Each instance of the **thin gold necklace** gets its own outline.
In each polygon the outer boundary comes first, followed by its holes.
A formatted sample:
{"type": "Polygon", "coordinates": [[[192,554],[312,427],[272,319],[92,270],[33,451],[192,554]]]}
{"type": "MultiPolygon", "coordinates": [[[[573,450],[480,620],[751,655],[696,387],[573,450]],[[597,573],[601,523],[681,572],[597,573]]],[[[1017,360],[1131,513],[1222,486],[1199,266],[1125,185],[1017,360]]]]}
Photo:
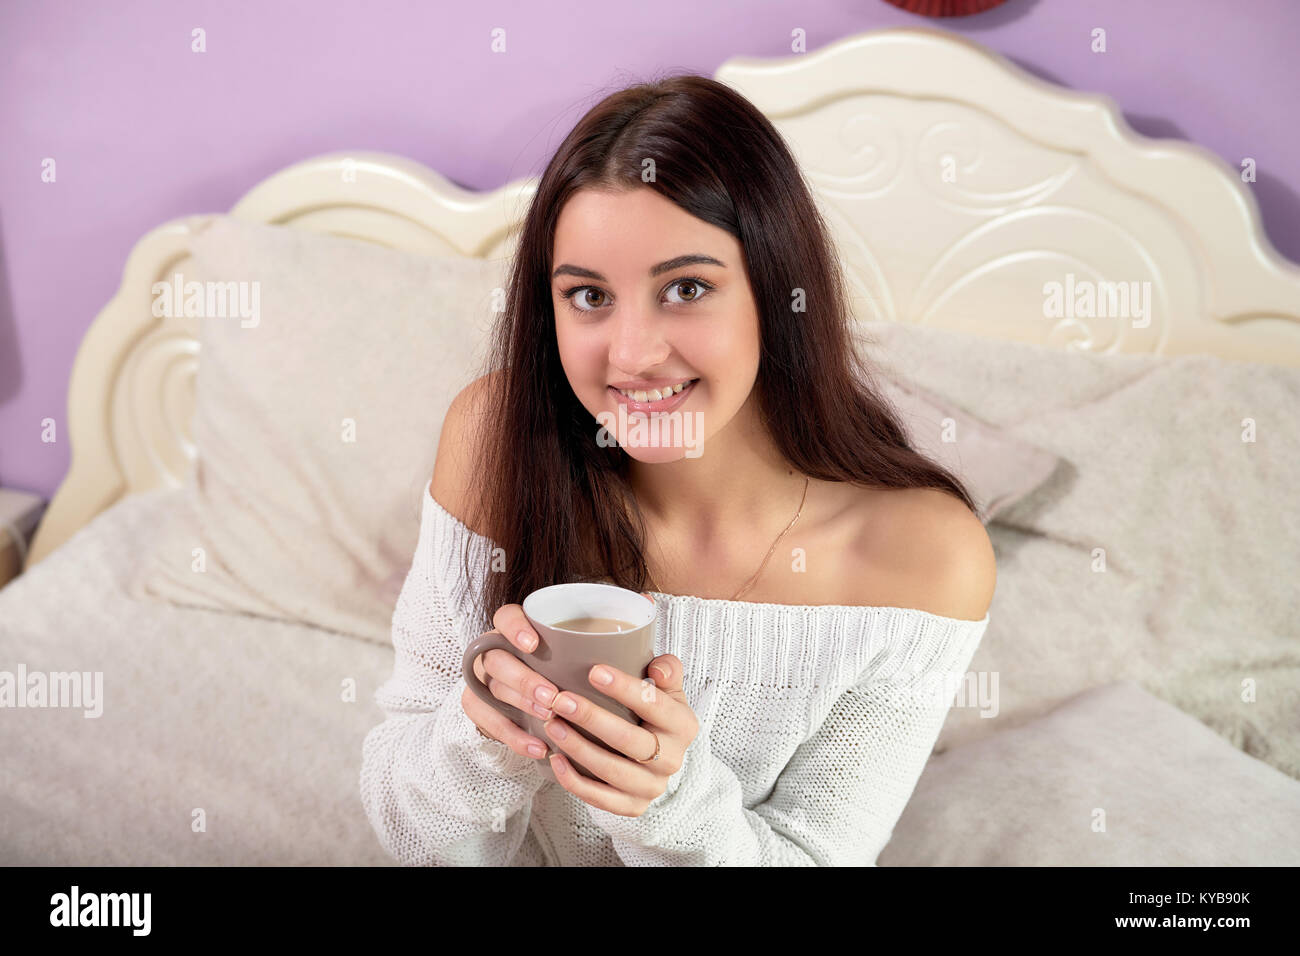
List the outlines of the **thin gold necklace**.
{"type": "MultiPolygon", "coordinates": [[[[777,545],[798,519],[802,512],[806,499],[809,483],[809,477],[805,475],[805,485],[802,498],[797,512],[786,527],[773,542],[767,554],[754,574],[730,600],[735,601],[752,586],[763,570],[774,552],[777,545]]],[[[647,572],[654,590],[664,594],[655,581],[653,574],[647,565],[647,572]]]]}

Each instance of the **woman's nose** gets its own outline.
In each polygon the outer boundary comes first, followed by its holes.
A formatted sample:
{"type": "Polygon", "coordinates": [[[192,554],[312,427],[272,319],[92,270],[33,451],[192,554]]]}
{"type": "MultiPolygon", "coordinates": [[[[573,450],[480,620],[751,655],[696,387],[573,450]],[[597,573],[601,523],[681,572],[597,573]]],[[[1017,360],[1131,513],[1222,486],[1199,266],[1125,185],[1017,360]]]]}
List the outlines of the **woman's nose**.
{"type": "Polygon", "coordinates": [[[645,309],[626,311],[613,318],[609,357],[612,365],[633,375],[663,363],[671,353],[671,348],[664,336],[663,328],[657,317],[645,309]]]}

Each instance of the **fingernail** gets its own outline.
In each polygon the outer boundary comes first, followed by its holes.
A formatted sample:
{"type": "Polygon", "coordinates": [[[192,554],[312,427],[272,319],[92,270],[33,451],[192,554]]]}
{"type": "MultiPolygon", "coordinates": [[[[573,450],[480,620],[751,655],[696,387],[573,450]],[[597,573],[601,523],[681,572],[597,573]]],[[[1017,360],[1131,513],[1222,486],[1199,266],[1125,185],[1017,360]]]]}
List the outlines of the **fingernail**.
{"type": "Polygon", "coordinates": [[[667,681],[668,675],[666,671],[659,665],[654,665],[651,669],[657,674],[660,681],[667,681]]]}
{"type": "Polygon", "coordinates": [[[527,650],[531,652],[536,649],[538,642],[537,636],[528,631],[521,631],[518,637],[520,644],[527,650]]]}
{"type": "Polygon", "coordinates": [[[546,753],[546,748],[540,744],[532,743],[527,746],[527,750],[529,754],[536,758],[542,757],[546,753]]]}
{"type": "Polygon", "coordinates": [[[592,680],[601,685],[607,685],[611,683],[613,679],[612,674],[607,670],[601,667],[596,667],[592,673],[592,680]]]}
{"type": "Polygon", "coordinates": [[[535,691],[535,696],[536,700],[544,705],[549,705],[555,695],[555,691],[544,685],[540,685],[535,691]]]}

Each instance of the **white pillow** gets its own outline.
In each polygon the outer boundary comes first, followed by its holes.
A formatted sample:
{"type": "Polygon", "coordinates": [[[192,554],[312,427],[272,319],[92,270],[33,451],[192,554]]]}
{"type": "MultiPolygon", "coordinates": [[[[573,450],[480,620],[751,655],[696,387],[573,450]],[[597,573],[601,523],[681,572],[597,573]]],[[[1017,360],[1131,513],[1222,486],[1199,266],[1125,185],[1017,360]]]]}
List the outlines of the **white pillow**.
{"type": "Polygon", "coordinates": [[[388,644],[391,639],[391,614],[417,543],[421,503],[431,476],[443,417],[451,401],[481,365],[497,289],[504,289],[506,262],[469,257],[412,255],[367,242],[217,216],[194,240],[186,279],[259,283],[261,316],[252,328],[235,318],[202,318],[193,430],[199,458],[174,521],[159,531],[153,549],[134,579],[136,596],[304,622],[388,644]]]}

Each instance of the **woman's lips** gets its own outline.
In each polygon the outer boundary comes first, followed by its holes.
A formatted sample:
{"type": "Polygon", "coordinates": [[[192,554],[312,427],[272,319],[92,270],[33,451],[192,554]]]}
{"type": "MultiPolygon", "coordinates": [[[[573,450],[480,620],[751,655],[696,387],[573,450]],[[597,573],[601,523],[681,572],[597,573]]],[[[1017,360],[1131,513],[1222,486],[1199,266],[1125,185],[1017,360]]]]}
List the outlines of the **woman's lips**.
{"type": "Polygon", "coordinates": [[[634,412],[654,413],[671,411],[683,403],[699,380],[692,381],[679,392],[655,401],[638,402],[628,397],[612,386],[606,386],[618,402],[626,405],[629,413],[634,412]]]}

